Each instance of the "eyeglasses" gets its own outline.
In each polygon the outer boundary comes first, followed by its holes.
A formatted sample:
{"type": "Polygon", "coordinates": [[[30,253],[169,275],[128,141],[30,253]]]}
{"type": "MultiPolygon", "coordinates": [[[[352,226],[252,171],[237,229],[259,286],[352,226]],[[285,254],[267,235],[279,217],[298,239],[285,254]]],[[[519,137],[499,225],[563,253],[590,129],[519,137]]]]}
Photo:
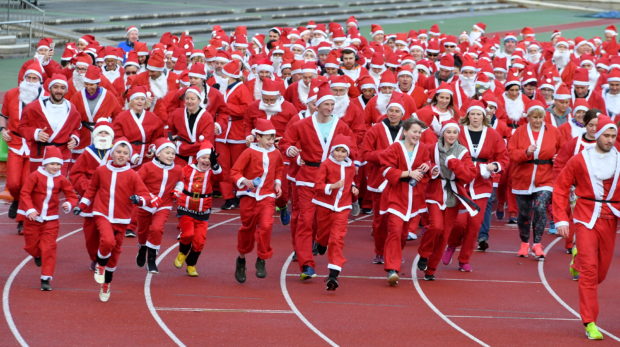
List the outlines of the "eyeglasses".
{"type": "Polygon", "coordinates": [[[127,71],[124,73],[127,75],[133,75],[137,74],[137,72],[133,72],[127,71]]]}
{"type": "Polygon", "coordinates": [[[437,53],[431,53],[427,52],[427,55],[430,57],[434,57],[440,55],[437,53]]]}

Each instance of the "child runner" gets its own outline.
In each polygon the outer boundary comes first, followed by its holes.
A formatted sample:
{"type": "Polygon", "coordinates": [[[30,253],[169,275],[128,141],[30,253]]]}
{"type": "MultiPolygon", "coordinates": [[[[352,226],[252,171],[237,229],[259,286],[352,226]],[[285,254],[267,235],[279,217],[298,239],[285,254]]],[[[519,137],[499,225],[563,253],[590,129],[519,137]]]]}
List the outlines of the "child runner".
{"type": "Polygon", "coordinates": [[[352,196],[360,193],[354,183],[355,167],[349,156],[352,141],[349,136],[337,135],[334,139],[328,159],[321,163],[315,187],[316,193],[315,198],[311,201],[316,205],[317,243],[318,254],[322,255],[328,250],[329,270],[329,275],[326,281],[326,289],[332,291],[338,288],[339,284],[337,279],[346,260],[343,254],[344,240],[347,230],[348,218],[352,205],[352,196]]]}
{"type": "Polygon", "coordinates": [[[55,147],[48,147],[41,166],[28,176],[20,192],[18,212],[26,217],[24,224],[25,249],[34,259],[35,264],[41,268],[41,291],[52,291],[50,283],[54,273],[56,262],[56,240],[59,231],[58,210],[60,191],[64,193],[66,200],[62,205],[63,211],[67,214],[77,202],[77,196],[67,178],[61,175],[60,171],[63,164],[63,157],[59,149],[55,147]]]}
{"type": "Polygon", "coordinates": [[[282,194],[281,183],[283,164],[281,153],[274,146],[276,130],[270,120],[259,118],[256,122],[256,127],[252,132],[258,142],[250,144],[250,147],[243,152],[231,168],[231,179],[238,189],[237,195],[240,199],[241,220],[242,224],[238,232],[237,243],[237,248],[239,255],[236,260],[235,278],[240,283],[244,283],[246,279],[246,265],[245,255],[251,252],[254,247],[255,237],[257,246],[256,273],[257,278],[266,278],[265,260],[272,258],[273,252],[270,244],[273,221],[273,212],[275,208],[275,199],[282,194]]]}

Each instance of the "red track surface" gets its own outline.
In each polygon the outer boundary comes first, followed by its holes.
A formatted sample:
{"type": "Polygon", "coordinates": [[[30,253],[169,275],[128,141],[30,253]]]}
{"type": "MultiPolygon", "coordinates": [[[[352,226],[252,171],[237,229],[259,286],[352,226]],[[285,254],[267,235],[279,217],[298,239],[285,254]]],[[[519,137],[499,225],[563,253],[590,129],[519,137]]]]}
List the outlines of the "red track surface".
{"type": "MultiPolygon", "coordinates": [[[[291,251],[289,229],[276,221],[273,236],[274,258],[268,262],[268,277],[260,280],[254,276],[253,256],[248,258],[248,280],[243,286],[234,280],[234,265],[236,254],[236,230],[239,224],[236,210],[229,213],[216,213],[212,217],[211,225],[227,221],[209,231],[206,248],[198,264],[199,278],[191,278],[171,265],[177,249],[163,256],[176,242],[176,218],[172,217],[167,226],[161,253],[160,273],[151,277],[150,294],[157,313],[173,335],[186,345],[233,345],[237,346],[274,345],[318,346],[328,344],[305,325],[291,309],[284,298],[280,280],[282,267],[291,251]]],[[[59,242],[59,260],[52,292],[44,293],[39,290],[38,270],[30,260],[16,275],[10,288],[8,303],[15,327],[29,345],[174,345],[173,341],[157,323],[149,312],[145,295],[146,272],[134,264],[136,239],[126,239],[120,265],[113,282],[110,303],[98,302],[98,285],[94,283],[83,244],[83,236],[79,232],[59,242]]],[[[412,262],[416,253],[417,241],[409,242],[406,248],[402,278],[397,288],[388,287],[382,266],[370,264],[372,245],[370,234],[370,218],[351,222],[345,251],[348,261],[342,274],[341,287],[335,292],[325,292],[322,277],[305,282],[299,282],[297,262],[286,269],[285,285],[295,306],[315,328],[336,344],[344,346],[415,346],[455,344],[472,345],[476,343],[445,322],[422,299],[411,281],[412,262]]],[[[435,282],[420,282],[420,288],[437,309],[465,331],[488,345],[583,345],[587,344],[580,321],[558,303],[543,286],[536,261],[513,256],[519,241],[516,229],[496,222],[492,230],[490,252],[474,254],[472,274],[458,272],[455,265],[441,267],[435,282]]],[[[577,310],[577,288],[566,272],[569,256],[563,253],[563,242],[558,242],[550,251],[543,269],[550,285],[567,304],[577,310]]],[[[620,286],[617,251],[609,276],[600,288],[601,314],[598,324],[611,333],[620,336],[620,300],[615,289],[620,286]]],[[[1,220],[0,286],[4,287],[9,276],[25,257],[21,236],[14,235],[14,224],[3,214],[1,220]]],[[[18,344],[4,319],[0,326],[0,345],[12,346],[18,344]]],[[[61,235],[82,227],[80,219],[63,215],[61,235]]],[[[319,257],[316,264],[319,275],[326,275],[327,258],[319,257]]],[[[617,345],[613,338],[607,337],[600,345],[617,345]]],[[[543,243],[549,245],[555,238],[547,235],[543,243]]],[[[5,212],[8,206],[2,205],[0,213],[5,212]]]]}

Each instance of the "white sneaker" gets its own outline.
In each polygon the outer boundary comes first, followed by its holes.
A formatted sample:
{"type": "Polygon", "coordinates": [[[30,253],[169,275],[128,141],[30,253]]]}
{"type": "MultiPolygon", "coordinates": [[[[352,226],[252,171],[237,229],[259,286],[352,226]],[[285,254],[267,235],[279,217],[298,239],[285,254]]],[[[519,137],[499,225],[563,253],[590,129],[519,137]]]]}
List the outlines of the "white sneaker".
{"type": "Polygon", "coordinates": [[[105,267],[98,265],[97,264],[95,269],[94,276],[94,280],[99,284],[103,284],[105,281],[105,267]]]}
{"type": "Polygon", "coordinates": [[[411,232],[408,232],[407,241],[416,240],[418,239],[418,237],[415,233],[411,232]]]}
{"type": "Polygon", "coordinates": [[[101,286],[99,294],[99,298],[101,302],[106,302],[109,300],[111,293],[110,286],[112,285],[109,283],[103,283],[101,286]]]}
{"type": "Polygon", "coordinates": [[[353,203],[352,204],[351,216],[353,216],[355,217],[359,215],[361,210],[360,211],[360,206],[358,201],[357,201],[353,203]]]}

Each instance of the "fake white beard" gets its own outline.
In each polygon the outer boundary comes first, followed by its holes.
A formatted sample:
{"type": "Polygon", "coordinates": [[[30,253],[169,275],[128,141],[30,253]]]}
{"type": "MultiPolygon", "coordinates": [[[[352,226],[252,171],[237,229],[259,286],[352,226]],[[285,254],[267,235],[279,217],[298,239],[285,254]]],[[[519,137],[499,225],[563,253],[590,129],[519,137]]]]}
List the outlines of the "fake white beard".
{"type": "Polygon", "coordinates": [[[380,83],[381,73],[377,74],[372,71],[372,68],[369,72],[369,74],[373,79],[376,85],[378,85],[380,83]]]}
{"type": "Polygon", "coordinates": [[[460,76],[461,86],[466,95],[467,96],[472,98],[475,93],[475,77],[470,77],[460,76]]]}
{"type": "Polygon", "coordinates": [[[112,147],[113,137],[111,136],[94,136],[93,139],[93,144],[95,148],[100,150],[104,150],[108,149],[112,147]]]}
{"type": "Polygon", "coordinates": [[[332,114],[338,118],[342,118],[344,116],[349,105],[350,100],[347,94],[344,95],[338,96],[334,96],[335,100],[335,105],[332,114]]]}
{"type": "Polygon", "coordinates": [[[559,70],[563,69],[566,66],[570,60],[570,52],[568,51],[560,52],[556,50],[553,54],[552,60],[559,70]]]}
{"type": "Polygon", "coordinates": [[[537,53],[535,54],[527,54],[527,58],[526,58],[528,62],[535,64],[539,63],[542,55],[541,53],[537,53]]]}
{"type": "Polygon", "coordinates": [[[253,93],[254,99],[257,100],[261,98],[261,95],[263,83],[260,77],[257,76],[255,79],[255,83],[253,93]]]}
{"type": "Polygon", "coordinates": [[[310,86],[306,86],[302,79],[300,80],[298,84],[298,92],[300,101],[304,104],[307,102],[308,96],[310,90],[310,86]]]}
{"type": "Polygon", "coordinates": [[[311,46],[317,46],[322,42],[326,40],[324,37],[313,37],[311,40],[311,46]]]}
{"type": "Polygon", "coordinates": [[[294,57],[295,60],[304,60],[303,55],[299,54],[295,54],[294,57]]]}
{"type": "Polygon", "coordinates": [[[25,104],[28,104],[36,99],[39,95],[40,83],[36,82],[32,82],[22,81],[19,86],[19,100],[25,104]]]}
{"type": "Polygon", "coordinates": [[[120,73],[119,68],[117,68],[114,70],[109,71],[104,68],[106,67],[103,67],[102,70],[103,75],[111,82],[114,82],[119,76],[120,78],[120,73]]]}
{"type": "Polygon", "coordinates": [[[273,115],[282,111],[282,107],[281,106],[283,102],[283,98],[281,97],[273,104],[265,104],[262,99],[260,100],[259,105],[259,110],[263,111],[268,114],[269,117],[273,116],[273,115]]]}
{"type": "Polygon", "coordinates": [[[281,70],[280,67],[282,63],[282,57],[278,57],[272,56],[270,60],[271,60],[273,64],[272,65],[274,69],[274,71],[279,71],[281,70]]]}
{"type": "Polygon", "coordinates": [[[380,114],[386,114],[387,110],[387,107],[391,98],[392,94],[386,94],[379,92],[377,95],[377,102],[376,107],[380,114]]]}
{"type": "Polygon", "coordinates": [[[149,78],[149,82],[150,88],[154,96],[158,98],[162,98],[166,95],[168,90],[167,81],[167,76],[166,76],[162,73],[156,80],[149,78]]]}
{"type": "Polygon", "coordinates": [[[84,82],[84,75],[80,74],[75,69],[73,72],[73,82],[74,86],[77,91],[82,91],[84,88],[85,87],[84,82]]]}
{"type": "Polygon", "coordinates": [[[589,81],[592,87],[592,89],[595,87],[597,82],[600,75],[600,73],[593,67],[592,69],[588,70],[589,81]]]}
{"type": "Polygon", "coordinates": [[[481,32],[477,31],[471,31],[469,36],[469,40],[471,44],[472,43],[476,41],[481,36],[481,32]]]}

